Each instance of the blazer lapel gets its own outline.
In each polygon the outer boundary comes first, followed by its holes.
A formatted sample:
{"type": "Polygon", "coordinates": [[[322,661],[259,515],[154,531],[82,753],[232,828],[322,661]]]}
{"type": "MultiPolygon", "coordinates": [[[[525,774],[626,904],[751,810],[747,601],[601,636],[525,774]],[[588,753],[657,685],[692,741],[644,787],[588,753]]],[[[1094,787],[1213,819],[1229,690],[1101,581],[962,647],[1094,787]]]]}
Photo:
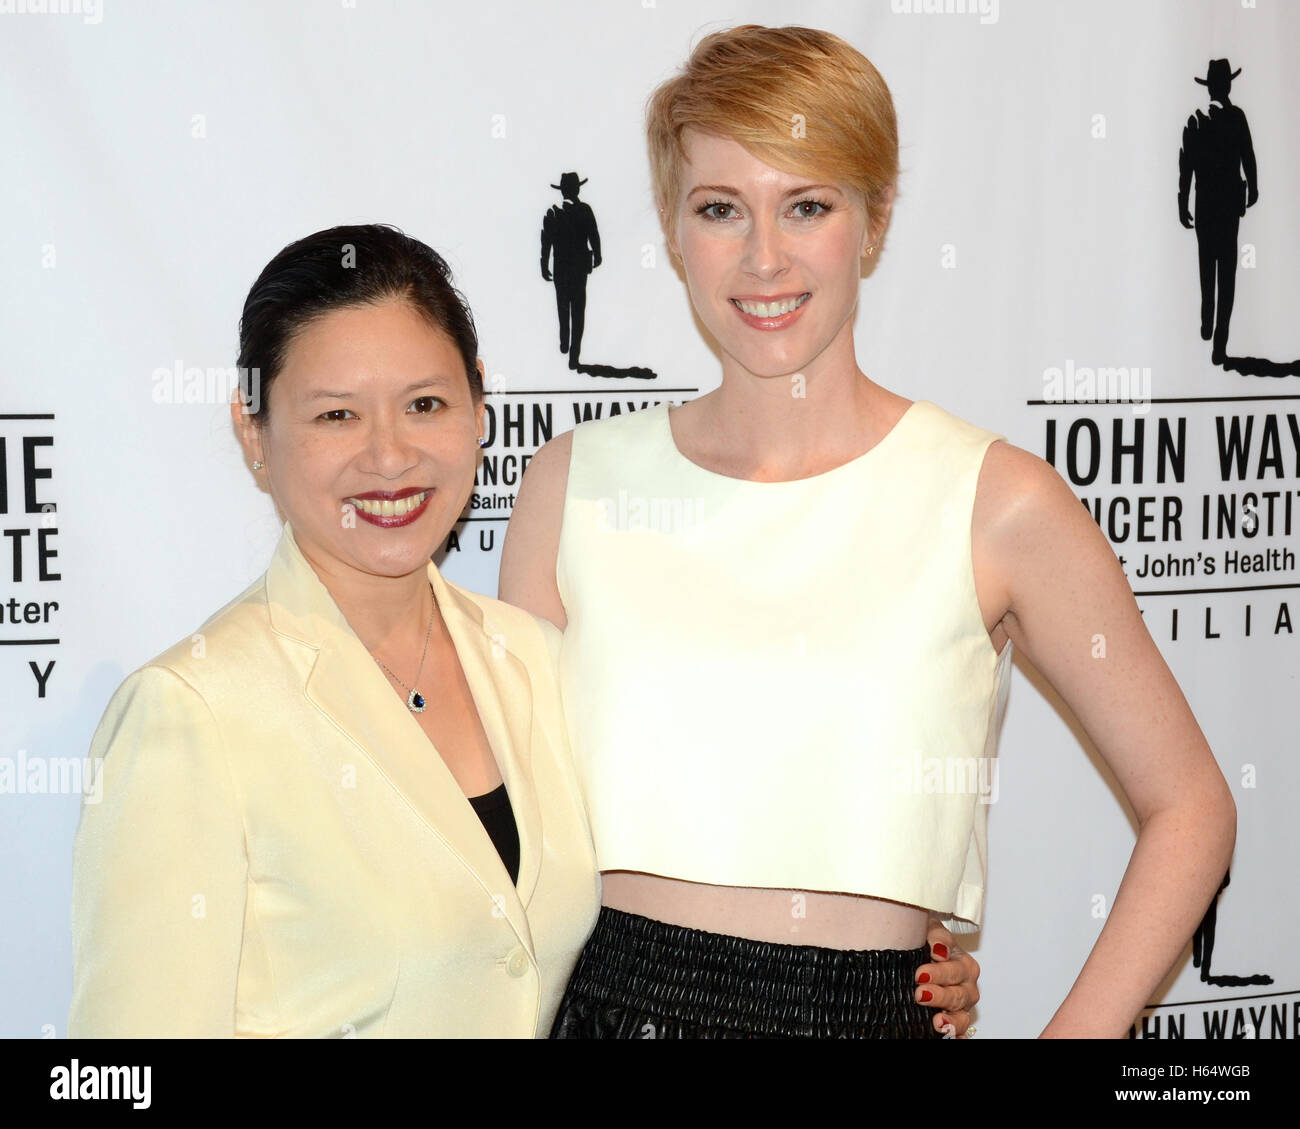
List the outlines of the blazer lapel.
{"type": "Polygon", "coordinates": [[[446,622],[491,747],[496,756],[509,795],[520,840],[520,868],[516,890],[522,905],[527,906],[537,885],[542,853],[542,822],[531,762],[531,736],[534,705],[531,676],[513,648],[517,645],[507,632],[469,593],[444,579],[431,562],[428,571],[441,612],[446,622]]]}
{"type": "Polygon", "coordinates": [[[531,953],[532,941],[524,908],[535,887],[540,864],[540,821],[527,756],[532,716],[532,690],[526,669],[503,641],[496,644],[477,604],[445,581],[431,561],[428,575],[511,799],[520,835],[520,877],[516,888],[482,824],[449,769],[354,632],[294,540],[287,522],[267,576],[267,594],[273,628],[317,651],[303,686],[305,695],[387,779],[431,831],[479,880],[531,953]],[[494,658],[494,645],[503,653],[494,658]]]}

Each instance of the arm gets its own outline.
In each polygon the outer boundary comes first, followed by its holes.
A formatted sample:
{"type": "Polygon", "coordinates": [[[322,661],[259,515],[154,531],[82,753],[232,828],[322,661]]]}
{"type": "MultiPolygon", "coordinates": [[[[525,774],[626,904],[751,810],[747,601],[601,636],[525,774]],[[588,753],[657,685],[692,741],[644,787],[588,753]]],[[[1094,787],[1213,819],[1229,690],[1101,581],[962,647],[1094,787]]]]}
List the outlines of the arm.
{"type": "Polygon", "coordinates": [[[1193,173],[1192,149],[1196,140],[1196,116],[1190,116],[1183,132],[1182,143],[1179,153],[1179,187],[1178,200],[1180,221],[1185,228],[1190,228],[1194,225],[1189,209],[1189,202],[1193,173]]]}
{"type": "Polygon", "coordinates": [[[588,237],[593,256],[593,269],[600,266],[602,261],[600,237],[594,213],[588,205],[587,210],[587,216],[589,220],[589,232],[588,237]]]}
{"type": "Polygon", "coordinates": [[[1247,207],[1254,205],[1258,199],[1257,172],[1256,158],[1253,149],[1253,144],[1247,120],[1243,111],[1239,110],[1243,139],[1242,165],[1248,188],[1247,207]]]}
{"type": "Polygon", "coordinates": [[[1122,1037],[1188,943],[1226,871],[1235,840],[1235,806],[1225,780],[1183,694],[1147,630],[1124,572],[1106,539],[1060,475],[1042,459],[1003,443],[995,443],[985,459],[976,506],[976,554],[1001,586],[997,605],[1008,608],[1003,623],[1010,638],[1070,706],[1115,777],[1140,824],[1137,843],[1105,924],[1075,983],[1042,1036],[1122,1037]]]}
{"type": "Polygon", "coordinates": [[[115,693],[93,738],[90,755],[102,773],[100,802],[85,802],[75,841],[72,918],[74,979],[68,1030],[72,1037],[171,1036],[233,1036],[236,988],[244,920],[246,863],[242,822],[215,719],[199,693],[172,671],[154,665],[133,673],[115,693]]]}
{"type": "Polygon", "coordinates": [[[549,264],[553,240],[551,212],[548,210],[543,220],[541,235],[541,271],[543,279],[548,282],[552,281],[552,276],[549,268],[549,264]]]}
{"type": "Polygon", "coordinates": [[[571,432],[565,432],[543,445],[528,463],[506,531],[499,574],[498,598],[548,620],[563,630],[568,621],[556,581],[556,566],[571,448],[571,432]]]}

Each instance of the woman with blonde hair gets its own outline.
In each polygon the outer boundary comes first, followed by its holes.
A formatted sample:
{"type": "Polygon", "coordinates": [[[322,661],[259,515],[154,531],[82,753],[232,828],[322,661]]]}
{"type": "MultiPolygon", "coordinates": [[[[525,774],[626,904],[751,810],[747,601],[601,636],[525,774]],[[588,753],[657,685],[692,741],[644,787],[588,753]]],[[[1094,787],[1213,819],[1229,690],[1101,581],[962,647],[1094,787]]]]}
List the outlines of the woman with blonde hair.
{"type": "Polygon", "coordinates": [[[530,463],[507,534],[499,593],[561,627],[560,682],[602,880],[603,908],[560,1005],[553,1032],[560,1037],[934,1037],[917,980],[932,914],[964,932],[981,923],[986,880],[987,773],[1005,705],[1013,645],[1047,677],[1084,724],[1140,819],[1138,842],[1105,926],[1080,976],[1043,1034],[1121,1037],[1182,950],[1214,893],[1235,841],[1235,805],[1201,731],[1146,628],[1114,553],[1058,474],[1042,460],[927,400],[909,400],[864,375],[855,358],[853,323],[861,277],[880,256],[897,182],[898,127],[888,87],[871,63],[848,43],[822,30],[745,26],[704,37],[680,72],[654,91],[646,114],[651,170],[664,233],[698,316],[722,352],[721,386],[690,402],[582,424],[545,445],[530,463]],[[918,787],[916,766],[934,762],[954,787],[918,787]],[[1107,639],[1107,659],[1088,657],[1098,634],[1107,639]]]}

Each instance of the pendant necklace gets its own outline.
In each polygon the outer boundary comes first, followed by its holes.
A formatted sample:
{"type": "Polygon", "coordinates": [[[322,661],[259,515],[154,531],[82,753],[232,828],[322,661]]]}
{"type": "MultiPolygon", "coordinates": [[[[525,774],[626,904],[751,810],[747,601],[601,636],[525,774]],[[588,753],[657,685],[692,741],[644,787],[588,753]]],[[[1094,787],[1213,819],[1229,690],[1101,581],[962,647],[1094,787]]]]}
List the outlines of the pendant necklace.
{"type": "MultiPolygon", "coordinates": [[[[431,614],[423,652],[412,687],[407,687],[376,655],[371,655],[387,674],[395,680],[402,689],[407,691],[407,706],[414,713],[424,712],[426,708],[426,699],[414,686],[418,682],[427,653],[427,649],[437,608],[435,595],[434,602],[434,609],[431,614]]],[[[430,585],[431,596],[434,590],[430,585]]]]}

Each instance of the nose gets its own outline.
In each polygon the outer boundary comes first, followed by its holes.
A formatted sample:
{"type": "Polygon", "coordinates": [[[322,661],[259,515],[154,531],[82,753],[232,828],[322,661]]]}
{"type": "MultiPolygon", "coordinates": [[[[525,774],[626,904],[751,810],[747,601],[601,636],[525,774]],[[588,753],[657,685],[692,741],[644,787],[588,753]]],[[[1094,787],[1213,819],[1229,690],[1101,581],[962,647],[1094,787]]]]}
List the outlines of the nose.
{"type": "Polygon", "coordinates": [[[764,214],[758,214],[752,221],[746,237],[744,268],[750,274],[765,281],[777,277],[787,269],[789,264],[784,234],[777,220],[764,214]]]}
{"type": "Polygon", "coordinates": [[[403,413],[395,415],[381,413],[372,417],[367,434],[364,469],[369,473],[373,473],[394,481],[398,480],[416,465],[419,457],[417,449],[407,436],[405,425],[409,418],[403,413]]]}

